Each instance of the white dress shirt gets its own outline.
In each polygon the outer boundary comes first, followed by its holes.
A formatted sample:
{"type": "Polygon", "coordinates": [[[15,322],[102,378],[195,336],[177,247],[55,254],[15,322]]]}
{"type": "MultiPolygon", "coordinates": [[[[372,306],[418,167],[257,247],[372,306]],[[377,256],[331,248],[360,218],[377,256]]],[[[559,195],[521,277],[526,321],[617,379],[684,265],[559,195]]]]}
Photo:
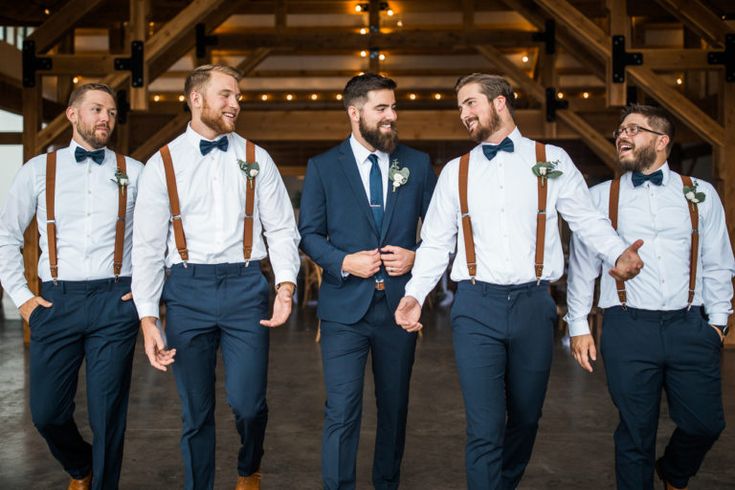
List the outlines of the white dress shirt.
{"type": "MultiPolygon", "coordinates": [[[[116,157],[113,151],[106,149],[104,162],[100,166],[89,158],[77,163],[74,154],[78,144],[72,140],[69,146],[57,151],[55,206],[57,236],[58,279],[66,281],[94,280],[114,277],[113,270],[114,243],[118,210],[118,186],[115,181],[116,157]]],[[[0,215],[0,281],[18,308],[34,296],[26,283],[22,253],[23,234],[35,214],[40,236],[39,242],[41,253],[38,264],[38,275],[42,281],[51,281],[48,253],[46,202],[46,153],[33,158],[20,168],[11,186],[7,199],[0,215]]],[[[121,276],[131,276],[131,247],[133,227],[133,212],[137,191],[138,178],[142,171],[143,164],[126,156],[127,174],[129,178],[127,194],[126,222],[123,261],[121,276]]]]}
{"type": "MultiPolygon", "coordinates": [[[[687,202],[684,196],[681,176],[671,170],[666,162],[662,167],[663,179],[660,187],[647,181],[637,187],[633,186],[630,171],[621,177],[618,218],[618,232],[627,244],[643,238],[644,244],[638,251],[645,265],[638,276],[625,282],[627,306],[649,310],[677,310],[687,307],[690,269],[691,233],[691,221],[687,202]]],[[[694,305],[704,305],[711,324],[724,325],[732,312],[731,301],[733,295],[732,278],[735,273],[735,262],[727,231],[723,207],[715,189],[707,182],[696,179],[699,191],[705,194],[705,200],[698,205],[699,221],[699,250],[694,305]]],[[[599,307],[604,308],[620,305],[614,280],[607,272],[610,268],[574,234],[572,241],[568,281],[568,313],[565,318],[569,325],[570,336],[574,336],[590,333],[587,318],[593,302],[594,280],[601,274],[599,307]]],[[[607,215],[609,207],[610,181],[592,187],[591,193],[596,206],[607,215]]]]}
{"type": "MultiPolygon", "coordinates": [[[[514,144],[514,152],[499,152],[491,162],[487,160],[480,144],[471,150],[468,177],[468,206],[472,221],[477,265],[476,280],[501,285],[522,284],[536,280],[534,268],[538,203],[537,196],[537,178],[531,170],[536,163],[535,142],[524,137],[516,127],[509,136],[514,144]]],[[[547,161],[558,161],[557,170],[564,172],[561,176],[546,180],[548,185],[543,280],[556,281],[564,272],[564,257],[558,229],[558,212],[568,222],[571,229],[575,231],[612,265],[625,249],[623,241],[617,236],[606,218],[594,207],[585,181],[565,151],[558,147],[546,145],[547,161]]],[[[450,253],[457,251],[450,277],[455,281],[471,279],[467,268],[458,191],[459,157],[446,164],[440,176],[421,231],[422,243],[417,252],[411,278],[405,292],[422,303],[446,269],[450,253]]]]}
{"type": "Polygon", "coordinates": [[[366,193],[366,198],[369,203],[370,195],[370,174],[372,166],[372,162],[368,158],[370,154],[374,154],[378,156],[378,163],[381,173],[383,193],[383,205],[384,209],[387,201],[389,166],[389,154],[378,150],[372,152],[358,142],[353,133],[350,138],[350,143],[358,168],[359,173],[366,193]]]}
{"type": "MultiPolygon", "coordinates": [[[[243,233],[246,192],[250,190],[250,184],[238,164],[238,159],[245,161],[245,139],[234,133],[227,133],[229,144],[226,153],[216,148],[203,157],[198,145],[203,137],[194,131],[189,124],[186,131],[168,145],[172,157],[190,263],[199,264],[243,263],[243,233]]],[[[148,316],[158,317],[159,303],[164,281],[164,268],[182,262],[175,243],[164,169],[159,151],[148,160],[140,182],[137,218],[134,229],[132,290],[140,318],[148,316]]],[[[260,261],[268,255],[263,235],[267,241],[276,283],[288,281],[295,284],[300,262],[297,248],[300,238],[295,222],[292,205],[276,165],[265,150],[256,145],[255,158],[259,165],[259,172],[256,178],[252,261],[260,261]]]]}

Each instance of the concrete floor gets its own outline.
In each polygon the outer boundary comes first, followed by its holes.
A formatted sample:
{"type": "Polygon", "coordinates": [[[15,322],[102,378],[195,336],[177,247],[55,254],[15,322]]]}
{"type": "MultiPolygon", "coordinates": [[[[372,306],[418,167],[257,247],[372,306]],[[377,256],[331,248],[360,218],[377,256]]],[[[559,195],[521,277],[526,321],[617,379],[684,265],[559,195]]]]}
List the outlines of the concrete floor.
{"type": "MultiPolygon", "coordinates": [[[[618,418],[607,393],[601,362],[591,376],[580,370],[558,341],[548,394],[533,457],[521,485],[521,489],[595,489],[614,488],[612,433],[618,418]]],[[[290,323],[272,333],[269,384],[270,415],[263,466],[263,489],[320,489],[320,435],[324,398],[318,345],[313,342],[316,326],[313,309],[300,310],[290,323]]],[[[427,316],[425,333],[418,346],[412,386],[407,438],[401,488],[408,490],[464,489],[464,414],[452,350],[447,310],[433,309],[427,316]]],[[[139,339],[134,368],[125,457],[120,488],[125,489],[182,488],[182,465],[179,451],[180,409],[172,374],[155,371],[148,364],[139,339]]],[[[28,408],[28,352],[22,345],[20,321],[0,321],[0,489],[65,489],[67,478],[32,425],[28,408]]],[[[735,489],[735,429],[729,427],[710,453],[696,479],[691,482],[691,489],[735,489]]],[[[217,489],[231,489],[236,476],[237,437],[230,411],[226,405],[220,371],[217,413],[217,489]]],[[[358,468],[358,489],[369,489],[375,417],[372,383],[367,381],[358,468]]],[[[725,351],[723,361],[726,415],[735,413],[735,351],[725,351]]],[[[86,397],[82,375],[77,404],[77,420],[85,436],[89,435],[86,419],[86,397]]],[[[659,437],[659,454],[672,428],[664,405],[659,437]]]]}

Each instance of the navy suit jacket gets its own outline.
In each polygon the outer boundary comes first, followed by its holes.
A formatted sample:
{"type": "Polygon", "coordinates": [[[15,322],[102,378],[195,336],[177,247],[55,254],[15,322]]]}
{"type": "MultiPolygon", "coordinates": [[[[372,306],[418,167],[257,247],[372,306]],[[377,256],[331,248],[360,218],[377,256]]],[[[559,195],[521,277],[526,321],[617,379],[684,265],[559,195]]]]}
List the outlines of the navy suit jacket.
{"type": "MultiPolygon", "coordinates": [[[[390,162],[398,160],[399,166],[411,169],[408,181],[394,191],[391,182],[387,181],[388,187],[385,211],[381,231],[377,228],[348,138],[337,146],[318,156],[312,158],[308,163],[301,201],[299,228],[301,236],[300,248],[324,270],[317,311],[319,319],[346,324],[356,323],[365,315],[371,303],[375,290],[375,279],[352,276],[343,277],[341,271],[345,256],[359,251],[376,249],[388,245],[414,250],[418,247],[417,228],[420,218],[424,219],[436,182],[436,177],[427,154],[400,144],[390,156],[390,162]]],[[[385,290],[389,307],[394,311],[404,293],[404,288],[410,277],[410,273],[395,277],[389,276],[382,268],[385,281],[385,290]]]]}

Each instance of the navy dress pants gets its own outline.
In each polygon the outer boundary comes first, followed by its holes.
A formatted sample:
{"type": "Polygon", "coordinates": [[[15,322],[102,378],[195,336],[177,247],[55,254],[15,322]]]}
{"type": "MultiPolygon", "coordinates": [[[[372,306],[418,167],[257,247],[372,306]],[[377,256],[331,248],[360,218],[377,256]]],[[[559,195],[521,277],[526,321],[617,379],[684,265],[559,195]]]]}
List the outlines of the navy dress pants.
{"type": "Polygon", "coordinates": [[[122,301],[121,297],[130,291],[130,278],[120,278],[118,282],[113,279],[77,282],[73,281],[43,282],[40,294],[53,304],[50,308],[36,307],[30,317],[31,342],[30,347],[30,405],[33,423],[46,441],[53,455],[73,478],[80,479],[93,472],[92,488],[96,490],[109,490],[118,488],[123,452],[123,448],[133,356],[139,322],[133,301],[122,301]],[[85,358],[89,422],[93,433],[92,445],[84,441],[74,420],[75,398],[81,364],[85,358]]]}
{"type": "Polygon", "coordinates": [[[400,467],[404,449],[410,378],[414,359],[416,334],[407,332],[394,322],[393,312],[389,308],[383,291],[376,291],[372,303],[365,316],[356,324],[343,324],[326,321],[321,322],[321,345],[324,379],[327,394],[322,443],[322,466],[323,488],[330,490],[356,489],[355,468],[360,431],[366,358],[371,352],[377,410],[377,431],[373,462],[372,481],[374,488],[381,490],[394,489],[399,487],[400,467]]]}
{"type": "Polygon", "coordinates": [[[661,469],[666,480],[678,488],[686,487],[690,478],[696,474],[706,454],[725,427],[720,373],[721,343],[719,336],[704,319],[700,307],[674,311],[654,311],[631,308],[613,307],[605,310],[601,346],[611,398],[619,411],[620,421],[614,435],[617,489],[653,489],[656,438],[662,390],[666,393],[670,416],[677,425],[661,458],[661,469]]]}
{"type": "Polygon", "coordinates": [[[546,282],[507,286],[476,282],[463,281],[459,284],[451,314],[455,355],[465,405],[467,429],[466,456],[467,487],[471,490],[503,490],[516,488],[530,459],[542,411],[551,366],[556,307],[546,282]]]}
{"type": "Polygon", "coordinates": [[[177,349],[173,367],[177,388],[182,405],[183,428],[181,448],[185,472],[185,488],[189,490],[212,489],[214,485],[215,467],[215,373],[217,348],[221,347],[224,366],[227,401],[233,412],[241,443],[237,465],[238,475],[247,476],[258,471],[263,454],[263,444],[267,420],[266,390],[269,342],[269,329],[260,325],[258,321],[268,318],[269,286],[257,262],[251,262],[248,267],[243,263],[202,265],[190,263],[186,268],[179,264],[172,267],[165,283],[162,298],[167,308],[167,322],[166,331],[168,347],[177,349]]]}

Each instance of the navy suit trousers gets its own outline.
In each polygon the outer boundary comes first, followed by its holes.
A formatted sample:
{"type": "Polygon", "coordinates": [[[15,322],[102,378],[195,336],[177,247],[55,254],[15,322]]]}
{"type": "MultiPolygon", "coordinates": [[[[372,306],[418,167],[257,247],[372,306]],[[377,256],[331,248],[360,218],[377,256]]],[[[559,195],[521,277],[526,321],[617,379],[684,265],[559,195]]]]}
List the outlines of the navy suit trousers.
{"type": "Polygon", "coordinates": [[[653,489],[655,446],[662,390],[666,393],[670,415],[677,427],[671,437],[661,460],[661,469],[666,480],[678,488],[687,487],[689,478],[696,474],[706,454],[725,428],[720,370],[721,344],[719,336],[704,319],[700,307],[693,307],[689,310],[665,311],[654,311],[631,308],[614,307],[605,310],[601,343],[601,350],[607,374],[609,392],[619,412],[620,420],[614,436],[616,452],[616,476],[618,489],[653,489]]]}
{"type": "Polygon", "coordinates": [[[120,475],[133,357],[139,322],[133,301],[122,301],[121,297],[130,291],[130,278],[120,278],[118,282],[113,279],[89,281],[73,281],[46,282],[42,284],[41,295],[53,304],[50,308],[38,307],[33,310],[30,319],[31,338],[30,351],[30,405],[33,423],[45,439],[53,455],[73,478],[82,478],[93,471],[92,488],[96,490],[117,489],[120,475]],[[93,433],[93,445],[84,441],[74,420],[75,398],[80,367],[85,358],[89,422],[93,433]]]}
{"type": "Polygon", "coordinates": [[[181,447],[185,470],[185,489],[190,490],[212,489],[214,485],[215,467],[215,373],[217,348],[221,347],[224,365],[227,400],[234,414],[241,445],[238,458],[238,473],[243,477],[258,471],[263,454],[263,443],[267,420],[266,390],[269,341],[269,329],[260,325],[259,320],[268,318],[269,287],[258,263],[252,262],[247,267],[244,263],[203,265],[190,263],[185,269],[181,264],[173,266],[165,284],[162,298],[167,308],[167,324],[166,331],[168,346],[177,350],[173,368],[183,413],[183,428],[181,447]]]}
{"type": "Polygon", "coordinates": [[[414,360],[416,334],[407,332],[395,323],[383,291],[375,291],[372,303],[364,317],[354,325],[327,321],[321,323],[321,349],[327,398],[323,431],[322,470],[324,490],[355,490],[355,469],[360,430],[365,369],[367,357],[371,352],[377,410],[377,428],[372,477],[374,488],[379,490],[398,489],[400,468],[404,447],[411,372],[414,360]]]}
{"type": "Polygon", "coordinates": [[[465,406],[467,427],[466,458],[467,485],[470,490],[503,490],[516,488],[530,459],[541,415],[552,361],[553,333],[556,317],[556,306],[550,295],[547,282],[505,286],[478,282],[473,285],[468,281],[458,283],[457,292],[451,314],[455,355],[465,406]]]}

